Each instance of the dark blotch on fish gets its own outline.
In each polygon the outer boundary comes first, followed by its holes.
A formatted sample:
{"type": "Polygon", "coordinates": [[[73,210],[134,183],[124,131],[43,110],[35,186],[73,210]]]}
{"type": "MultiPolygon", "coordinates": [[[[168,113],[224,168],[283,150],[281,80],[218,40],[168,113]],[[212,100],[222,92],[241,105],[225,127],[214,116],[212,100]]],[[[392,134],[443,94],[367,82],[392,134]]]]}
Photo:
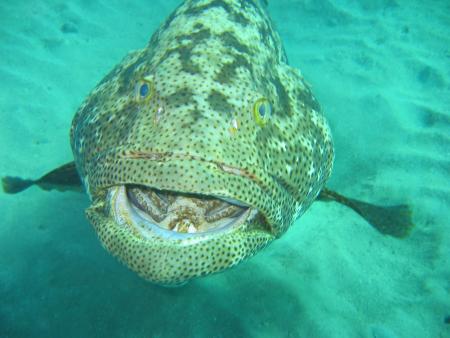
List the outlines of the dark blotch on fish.
{"type": "Polygon", "coordinates": [[[193,16],[197,16],[202,13],[209,9],[216,7],[222,7],[229,15],[231,20],[244,26],[248,25],[250,22],[242,13],[234,11],[234,9],[229,4],[222,0],[216,0],[204,5],[190,7],[185,13],[185,14],[193,16]]]}
{"type": "Polygon", "coordinates": [[[122,72],[119,79],[118,94],[122,95],[127,93],[131,91],[135,84],[133,80],[135,77],[139,78],[143,76],[143,70],[141,70],[141,74],[136,74],[136,69],[140,66],[145,62],[148,57],[144,52],[136,61],[125,68],[122,72]]]}
{"type": "Polygon", "coordinates": [[[276,90],[281,106],[281,111],[277,112],[281,115],[291,116],[292,114],[289,95],[285,88],[278,77],[274,77],[271,81],[273,84],[276,90]]]}
{"type": "Polygon", "coordinates": [[[182,46],[173,50],[174,52],[178,52],[179,54],[180,59],[183,71],[187,72],[187,73],[195,75],[200,73],[200,67],[191,61],[192,51],[194,47],[193,45],[185,45],[187,46],[182,46]]]}
{"type": "Polygon", "coordinates": [[[166,101],[168,102],[168,105],[174,106],[176,107],[185,106],[192,103],[196,103],[195,102],[193,98],[194,94],[190,88],[182,88],[180,89],[174,93],[166,97],[166,101]]]}
{"type": "Polygon", "coordinates": [[[230,32],[225,32],[220,35],[221,40],[222,40],[224,45],[228,47],[234,48],[238,52],[246,54],[250,54],[250,51],[248,47],[239,42],[239,40],[230,32]]]}
{"type": "Polygon", "coordinates": [[[180,42],[184,40],[189,40],[197,44],[198,44],[202,41],[210,38],[211,34],[210,30],[208,29],[203,29],[189,34],[185,34],[177,36],[176,39],[180,42]]]}
{"type": "Polygon", "coordinates": [[[225,64],[217,75],[215,79],[217,81],[222,84],[229,83],[231,83],[236,75],[236,70],[238,67],[242,67],[248,70],[252,74],[253,74],[253,70],[251,65],[244,56],[240,55],[236,55],[234,60],[232,62],[228,63],[225,64]]]}
{"type": "Polygon", "coordinates": [[[225,95],[218,91],[214,90],[212,90],[208,97],[208,102],[211,106],[214,111],[225,113],[231,113],[233,110],[233,106],[227,101],[227,97],[225,95]]]}

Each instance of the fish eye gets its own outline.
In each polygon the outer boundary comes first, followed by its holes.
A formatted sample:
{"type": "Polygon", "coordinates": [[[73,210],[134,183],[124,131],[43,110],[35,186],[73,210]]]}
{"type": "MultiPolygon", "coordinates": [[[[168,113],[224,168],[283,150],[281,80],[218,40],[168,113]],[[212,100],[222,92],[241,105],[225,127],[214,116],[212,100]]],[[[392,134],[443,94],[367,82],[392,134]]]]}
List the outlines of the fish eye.
{"type": "Polygon", "coordinates": [[[143,79],[138,82],[135,89],[135,96],[138,101],[145,100],[145,101],[149,99],[153,96],[154,91],[154,87],[152,82],[146,79],[143,79]]]}
{"type": "Polygon", "coordinates": [[[256,122],[258,125],[263,126],[267,123],[270,118],[272,114],[272,107],[269,101],[265,98],[260,98],[255,102],[253,110],[253,114],[256,122]]]}

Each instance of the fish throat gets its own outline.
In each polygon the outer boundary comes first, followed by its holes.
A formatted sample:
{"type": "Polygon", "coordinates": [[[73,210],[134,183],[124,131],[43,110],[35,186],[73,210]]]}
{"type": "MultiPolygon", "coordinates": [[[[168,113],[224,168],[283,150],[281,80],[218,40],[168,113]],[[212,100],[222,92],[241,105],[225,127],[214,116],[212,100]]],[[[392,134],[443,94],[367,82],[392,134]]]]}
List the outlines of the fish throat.
{"type": "Polygon", "coordinates": [[[108,194],[108,205],[107,212],[115,219],[117,223],[127,227],[145,238],[161,237],[165,239],[180,239],[190,237],[210,235],[229,231],[243,226],[247,222],[252,221],[258,213],[256,209],[246,204],[235,200],[199,194],[182,193],[157,189],[140,185],[126,185],[110,188],[108,194]]]}

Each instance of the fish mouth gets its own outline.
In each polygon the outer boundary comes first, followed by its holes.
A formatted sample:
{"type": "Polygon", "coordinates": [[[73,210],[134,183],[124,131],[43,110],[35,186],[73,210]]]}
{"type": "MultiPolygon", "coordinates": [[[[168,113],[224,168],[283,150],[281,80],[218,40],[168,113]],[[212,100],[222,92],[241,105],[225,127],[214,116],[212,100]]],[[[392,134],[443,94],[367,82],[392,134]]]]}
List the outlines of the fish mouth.
{"type": "Polygon", "coordinates": [[[108,192],[107,203],[108,212],[118,225],[128,228],[135,235],[148,239],[162,238],[168,240],[174,240],[198,238],[205,238],[243,228],[246,224],[257,216],[258,210],[242,202],[224,197],[168,191],[140,185],[121,185],[109,188],[108,192]]]}

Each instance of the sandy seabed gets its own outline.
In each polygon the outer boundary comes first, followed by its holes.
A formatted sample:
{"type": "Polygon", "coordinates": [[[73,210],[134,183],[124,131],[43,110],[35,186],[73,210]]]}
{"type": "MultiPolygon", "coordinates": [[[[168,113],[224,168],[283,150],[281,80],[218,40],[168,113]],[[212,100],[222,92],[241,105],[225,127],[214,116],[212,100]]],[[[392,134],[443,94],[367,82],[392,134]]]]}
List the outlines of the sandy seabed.
{"type": "MultiPolygon", "coordinates": [[[[450,325],[444,322],[450,311],[450,6],[449,1],[346,0],[290,1],[270,1],[269,10],[284,41],[290,63],[301,69],[330,121],[336,148],[335,172],[328,186],[347,195],[381,204],[411,203],[416,227],[409,239],[400,240],[380,235],[358,216],[340,205],[317,203],[281,238],[254,258],[227,272],[194,281],[181,288],[167,289],[147,283],[119,263],[103,249],[83,213],[89,202],[85,195],[74,193],[43,192],[35,187],[15,196],[0,194],[0,337],[298,337],[439,338],[450,337],[450,325]]],[[[171,1],[28,1],[0,2],[0,175],[35,177],[71,159],[68,132],[73,114],[83,99],[102,77],[129,51],[144,46],[155,29],[179,2],[171,1]]]]}

